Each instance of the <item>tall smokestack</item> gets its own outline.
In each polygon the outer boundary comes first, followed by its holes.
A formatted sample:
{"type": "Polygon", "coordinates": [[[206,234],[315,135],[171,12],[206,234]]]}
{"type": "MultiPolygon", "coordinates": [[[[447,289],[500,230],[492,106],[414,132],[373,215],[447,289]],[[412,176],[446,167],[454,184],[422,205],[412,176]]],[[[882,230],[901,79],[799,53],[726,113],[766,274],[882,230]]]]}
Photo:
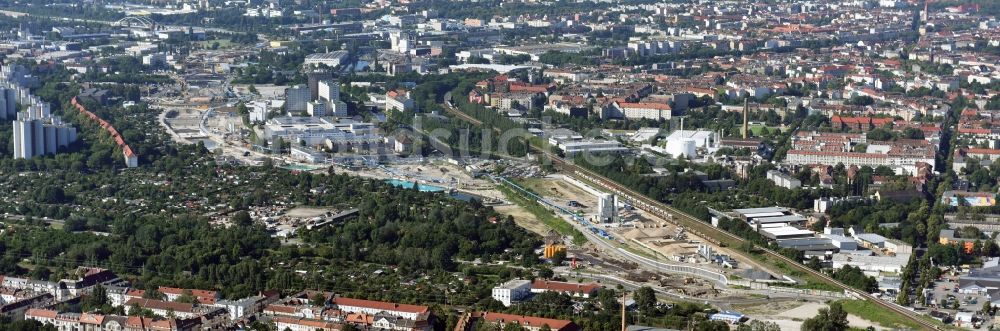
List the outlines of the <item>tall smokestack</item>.
{"type": "Polygon", "coordinates": [[[748,103],[748,99],[747,97],[744,101],[743,114],[743,122],[742,135],[744,140],[749,138],[748,112],[749,108],[748,103]]]}
{"type": "Polygon", "coordinates": [[[928,22],[929,20],[929,10],[928,12],[929,4],[930,0],[925,0],[925,4],[923,12],[921,17],[923,22],[928,22]]]}

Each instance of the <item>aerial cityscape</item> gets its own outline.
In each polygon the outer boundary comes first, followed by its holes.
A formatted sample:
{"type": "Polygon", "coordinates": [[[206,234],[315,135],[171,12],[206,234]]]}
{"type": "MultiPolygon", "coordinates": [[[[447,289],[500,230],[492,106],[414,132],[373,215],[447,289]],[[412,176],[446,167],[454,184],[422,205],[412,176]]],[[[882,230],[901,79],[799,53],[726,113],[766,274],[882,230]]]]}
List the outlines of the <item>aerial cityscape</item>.
{"type": "Polygon", "coordinates": [[[0,313],[0,330],[95,331],[254,330],[258,331],[397,330],[403,331],[924,330],[1000,330],[1000,204],[1000,74],[1000,0],[0,0],[0,313]]]}

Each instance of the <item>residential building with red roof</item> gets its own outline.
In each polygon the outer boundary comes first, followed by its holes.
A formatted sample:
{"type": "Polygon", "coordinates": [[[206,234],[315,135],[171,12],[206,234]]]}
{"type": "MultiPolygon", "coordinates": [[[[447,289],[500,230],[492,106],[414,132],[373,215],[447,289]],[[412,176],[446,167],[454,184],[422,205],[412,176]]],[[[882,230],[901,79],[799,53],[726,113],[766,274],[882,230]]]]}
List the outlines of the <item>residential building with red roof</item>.
{"type": "Polygon", "coordinates": [[[328,321],[298,317],[290,317],[278,316],[270,319],[274,323],[278,330],[307,331],[313,331],[317,330],[326,331],[342,330],[342,325],[341,324],[328,321]]]}
{"type": "Polygon", "coordinates": [[[533,293],[556,292],[570,295],[574,297],[589,298],[595,294],[602,286],[594,283],[576,283],[552,281],[540,279],[535,279],[531,285],[531,292],[533,293]]]}
{"type": "Polygon", "coordinates": [[[205,290],[191,289],[186,289],[160,286],[157,290],[165,296],[167,301],[175,301],[183,296],[187,294],[193,297],[203,304],[214,304],[216,300],[220,299],[221,297],[218,292],[205,290]]]}
{"type": "MultiPolygon", "coordinates": [[[[342,324],[346,323],[368,328],[392,330],[409,330],[416,331],[429,329],[430,309],[425,306],[404,304],[351,298],[337,297],[331,292],[304,291],[266,306],[263,310],[263,314],[275,318],[284,318],[290,326],[294,322],[306,322],[299,325],[320,325],[313,322],[321,321],[342,324]],[[316,305],[316,296],[321,294],[324,300],[322,305],[316,305]]],[[[291,327],[294,331],[299,329],[291,327]]]]}
{"type": "Polygon", "coordinates": [[[865,131],[880,127],[885,127],[889,126],[893,123],[893,119],[889,117],[874,117],[870,116],[856,117],[849,117],[833,115],[830,120],[832,128],[840,130],[850,130],[865,131]]]}
{"type": "Polygon", "coordinates": [[[341,297],[337,297],[332,300],[332,305],[342,311],[350,313],[363,313],[370,314],[385,313],[410,319],[416,319],[428,315],[430,311],[427,306],[403,304],[341,297]]]}
{"type": "Polygon", "coordinates": [[[517,325],[529,331],[536,331],[540,330],[545,326],[554,331],[577,331],[581,328],[573,322],[568,320],[562,320],[520,315],[507,314],[491,312],[473,312],[463,317],[457,325],[454,331],[471,331],[477,329],[476,325],[480,323],[485,323],[498,325],[501,329],[505,326],[511,324],[517,325]]]}
{"type": "Polygon", "coordinates": [[[836,166],[837,164],[875,167],[884,166],[891,168],[898,174],[915,174],[918,169],[918,163],[935,164],[937,146],[925,140],[905,139],[898,139],[894,141],[868,141],[864,135],[849,133],[830,133],[808,132],[802,131],[792,137],[792,149],[787,152],[785,162],[795,165],[823,165],[836,166]],[[855,150],[864,147],[864,151],[855,150]]]}
{"type": "Polygon", "coordinates": [[[618,100],[613,102],[609,108],[605,110],[604,118],[648,119],[659,120],[670,119],[672,116],[672,108],[668,103],[650,102],[627,102],[623,100],[618,100]]]}
{"type": "Polygon", "coordinates": [[[954,151],[953,166],[954,171],[960,172],[968,166],[970,161],[975,160],[981,166],[989,166],[1000,158],[1000,149],[982,148],[958,148],[954,151]]]}
{"type": "Polygon", "coordinates": [[[161,316],[173,315],[184,318],[188,318],[197,316],[194,304],[177,302],[165,301],[152,299],[136,298],[126,300],[125,307],[126,314],[136,307],[138,308],[149,309],[154,313],[161,316]]]}
{"type": "Polygon", "coordinates": [[[140,331],[179,331],[200,330],[202,325],[199,318],[184,319],[172,318],[153,318],[134,316],[128,316],[106,315],[90,313],[62,313],[49,309],[29,309],[23,317],[27,320],[33,320],[43,324],[51,324],[59,330],[117,330],[140,331]]]}

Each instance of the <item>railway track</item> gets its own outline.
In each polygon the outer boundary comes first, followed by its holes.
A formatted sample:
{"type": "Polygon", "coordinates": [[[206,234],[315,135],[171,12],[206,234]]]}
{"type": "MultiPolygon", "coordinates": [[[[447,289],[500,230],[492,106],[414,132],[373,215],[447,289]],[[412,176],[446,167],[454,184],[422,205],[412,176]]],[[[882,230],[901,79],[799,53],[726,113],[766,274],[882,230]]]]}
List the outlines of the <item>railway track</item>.
{"type": "MultiPolygon", "coordinates": [[[[556,167],[574,176],[582,177],[611,191],[628,201],[634,206],[685,228],[697,235],[718,245],[724,244],[719,238],[725,238],[733,242],[742,243],[744,239],[728,232],[718,229],[679,210],[663,203],[649,198],[583,167],[572,164],[561,157],[539,147],[529,144],[530,148],[548,157],[556,167]]],[[[906,308],[877,298],[866,292],[857,290],[840,282],[825,274],[807,267],[796,261],[764,247],[758,247],[768,256],[774,258],[785,263],[790,267],[822,280],[843,290],[850,295],[867,300],[901,315],[928,330],[935,330],[940,328],[935,324],[922,318],[916,313],[906,308]]],[[[450,103],[450,92],[445,97],[446,102],[444,109],[448,112],[466,121],[479,126],[483,124],[480,120],[454,108],[450,103]]],[[[492,128],[495,132],[500,130],[492,128]]]]}

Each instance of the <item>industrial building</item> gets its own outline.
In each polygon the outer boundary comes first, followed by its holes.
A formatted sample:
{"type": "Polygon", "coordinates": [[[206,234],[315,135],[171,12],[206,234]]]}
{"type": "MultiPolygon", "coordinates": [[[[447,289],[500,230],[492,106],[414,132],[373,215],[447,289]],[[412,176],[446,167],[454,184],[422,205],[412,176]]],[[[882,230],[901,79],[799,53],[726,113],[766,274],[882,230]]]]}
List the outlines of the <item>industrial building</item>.
{"type": "Polygon", "coordinates": [[[312,146],[323,144],[341,146],[345,145],[374,144],[381,141],[382,137],[376,134],[374,127],[371,123],[366,123],[350,121],[342,121],[336,122],[327,118],[317,117],[276,117],[266,121],[264,138],[270,140],[280,138],[286,141],[296,143],[303,142],[307,145],[312,146]]]}
{"type": "Polygon", "coordinates": [[[886,256],[872,255],[868,252],[867,254],[835,254],[832,258],[832,268],[839,269],[847,265],[859,268],[868,274],[889,273],[900,273],[907,263],[909,259],[909,255],[886,256]]]}
{"type": "Polygon", "coordinates": [[[319,65],[321,64],[333,68],[341,65],[348,55],[347,51],[339,50],[334,52],[324,53],[319,53],[307,55],[304,60],[304,66],[315,65],[319,65]]]}
{"type": "Polygon", "coordinates": [[[782,207],[766,207],[762,208],[733,209],[733,213],[740,219],[746,222],[751,226],[755,228],[762,225],[787,225],[785,226],[802,225],[806,222],[806,218],[791,211],[790,209],[782,207]]]}
{"type": "Polygon", "coordinates": [[[630,150],[626,147],[622,146],[618,141],[612,140],[586,139],[582,136],[574,132],[570,132],[565,134],[554,135],[549,137],[549,143],[554,146],[560,149],[566,157],[572,157],[580,153],[624,153],[630,150]]]}
{"type": "Polygon", "coordinates": [[[680,138],[670,139],[668,138],[666,145],[666,153],[675,158],[692,158],[697,156],[695,140],[688,138],[680,138]]]}
{"type": "Polygon", "coordinates": [[[604,222],[613,222],[617,220],[617,200],[615,194],[605,193],[601,193],[598,198],[598,215],[599,221],[604,222]]]}
{"type": "Polygon", "coordinates": [[[668,151],[670,142],[677,140],[686,141],[693,141],[695,149],[703,149],[710,153],[714,153],[719,147],[720,140],[718,133],[708,130],[682,130],[674,130],[665,138],[668,144],[668,151]]]}
{"type": "Polygon", "coordinates": [[[832,238],[817,237],[814,231],[802,228],[808,219],[786,208],[778,207],[736,209],[732,211],[736,218],[746,222],[761,235],[766,238],[775,241],[780,247],[789,248],[805,251],[837,251],[842,243],[835,243],[832,238]]]}

